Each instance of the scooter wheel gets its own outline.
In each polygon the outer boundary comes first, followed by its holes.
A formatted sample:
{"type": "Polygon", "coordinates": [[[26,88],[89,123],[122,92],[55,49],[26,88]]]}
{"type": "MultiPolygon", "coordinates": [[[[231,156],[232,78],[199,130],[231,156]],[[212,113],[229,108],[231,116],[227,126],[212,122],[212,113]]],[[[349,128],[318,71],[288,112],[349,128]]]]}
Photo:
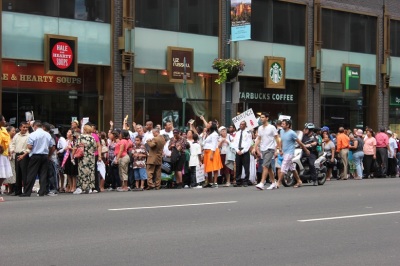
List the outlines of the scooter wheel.
{"type": "Polygon", "coordinates": [[[290,171],[284,175],[282,181],[283,186],[287,187],[294,186],[296,182],[296,181],[292,172],[290,171]]]}

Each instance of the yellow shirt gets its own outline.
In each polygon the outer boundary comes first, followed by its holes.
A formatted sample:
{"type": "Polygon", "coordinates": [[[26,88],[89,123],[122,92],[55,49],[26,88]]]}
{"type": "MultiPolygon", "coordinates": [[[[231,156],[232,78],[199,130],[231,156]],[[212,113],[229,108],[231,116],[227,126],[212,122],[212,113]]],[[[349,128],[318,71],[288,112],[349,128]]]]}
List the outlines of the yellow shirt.
{"type": "Polygon", "coordinates": [[[10,136],[6,129],[7,128],[1,127],[0,134],[0,145],[3,149],[3,151],[2,155],[7,156],[8,156],[8,150],[10,142],[10,136]]]}

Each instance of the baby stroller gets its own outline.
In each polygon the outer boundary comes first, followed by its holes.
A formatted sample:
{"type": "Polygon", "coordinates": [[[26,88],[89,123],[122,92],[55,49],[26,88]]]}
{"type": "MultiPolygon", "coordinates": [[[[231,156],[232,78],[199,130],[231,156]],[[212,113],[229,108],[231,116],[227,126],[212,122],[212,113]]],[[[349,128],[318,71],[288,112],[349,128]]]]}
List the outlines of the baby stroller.
{"type": "Polygon", "coordinates": [[[175,175],[173,171],[172,170],[172,165],[171,161],[169,157],[163,157],[163,159],[161,167],[161,188],[171,188],[172,186],[172,184],[175,180],[175,175]]]}

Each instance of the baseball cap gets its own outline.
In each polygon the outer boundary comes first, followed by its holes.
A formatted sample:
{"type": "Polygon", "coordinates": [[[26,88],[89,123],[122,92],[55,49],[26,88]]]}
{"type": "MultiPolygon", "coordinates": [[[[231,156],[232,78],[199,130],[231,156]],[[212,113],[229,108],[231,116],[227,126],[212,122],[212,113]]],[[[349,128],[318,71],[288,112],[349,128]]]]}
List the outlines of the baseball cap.
{"type": "Polygon", "coordinates": [[[359,128],[356,132],[357,136],[361,136],[359,137],[363,136],[363,131],[360,129],[359,128]]]}
{"type": "Polygon", "coordinates": [[[321,129],[321,131],[325,131],[329,132],[329,127],[325,126],[324,125],[321,129]]]}
{"type": "Polygon", "coordinates": [[[174,129],[173,131],[174,135],[176,133],[180,133],[180,130],[178,129],[174,129]]]}
{"type": "Polygon", "coordinates": [[[390,135],[393,135],[392,131],[388,130],[385,132],[390,135]]]}
{"type": "Polygon", "coordinates": [[[223,126],[219,127],[218,130],[219,132],[227,128],[223,126]]]}

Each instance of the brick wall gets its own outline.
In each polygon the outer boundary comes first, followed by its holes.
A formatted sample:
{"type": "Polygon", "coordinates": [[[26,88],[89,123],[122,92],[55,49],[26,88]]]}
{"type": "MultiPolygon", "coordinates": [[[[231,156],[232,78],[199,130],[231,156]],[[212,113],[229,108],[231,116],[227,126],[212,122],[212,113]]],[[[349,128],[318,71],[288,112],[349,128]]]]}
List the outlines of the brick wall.
{"type": "Polygon", "coordinates": [[[133,106],[133,102],[132,87],[133,81],[132,79],[133,75],[132,71],[127,71],[123,77],[122,74],[122,66],[121,62],[122,60],[121,53],[118,49],[118,37],[122,36],[122,1],[113,1],[114,7],[114,16],[113,41],[113,89],[114,105],[113,116],[115,127],[121,127],[123,120],[127,114],[129,117],[128,121],[132,123],[133,106]]]}

